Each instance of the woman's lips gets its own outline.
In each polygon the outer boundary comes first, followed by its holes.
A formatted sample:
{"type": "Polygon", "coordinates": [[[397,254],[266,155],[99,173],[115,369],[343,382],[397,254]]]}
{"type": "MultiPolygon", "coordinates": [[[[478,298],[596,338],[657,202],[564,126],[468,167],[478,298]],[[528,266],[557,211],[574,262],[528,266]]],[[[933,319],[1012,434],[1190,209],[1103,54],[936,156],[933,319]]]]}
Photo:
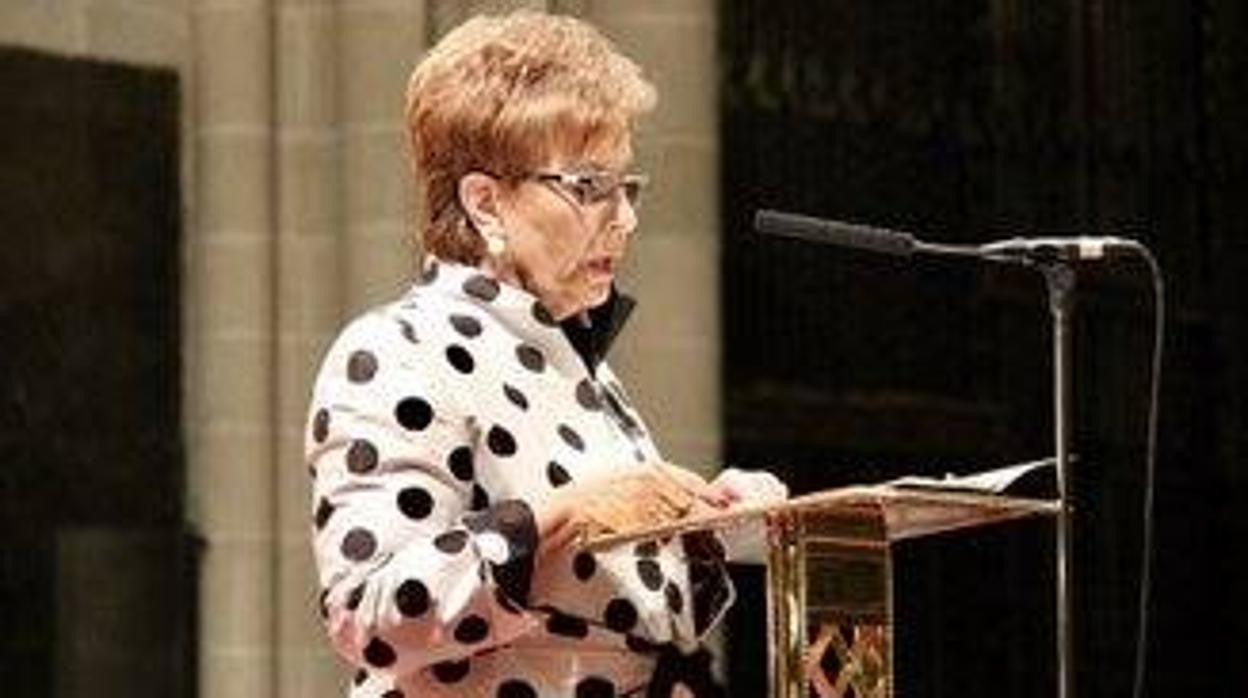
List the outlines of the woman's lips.
{"type": "Polygon", "coordinates": [[[610,276],[614,275],[617,262],[615,258],[609,257],[600,257],[587,260],[586,267],[593,275],[610,276]]]}

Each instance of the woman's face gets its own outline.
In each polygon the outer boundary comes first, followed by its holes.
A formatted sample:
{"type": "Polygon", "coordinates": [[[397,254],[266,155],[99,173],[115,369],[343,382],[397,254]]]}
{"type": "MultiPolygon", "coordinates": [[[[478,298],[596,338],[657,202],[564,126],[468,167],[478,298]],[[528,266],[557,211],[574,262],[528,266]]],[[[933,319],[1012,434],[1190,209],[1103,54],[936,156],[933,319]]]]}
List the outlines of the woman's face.
{"type": "Polygon", "coordinates": [[[575,156],[555,156],[504,193],[499,213],[507,238],[506,260],[522,286],[539,298],[555,318],[562,319],[603,303],[608,297],[612,283],[638,221],[632,195],[641,185],[624,174],[631,161],[631,150],[625,138],[622,145],[596,147],[575,156]]]}

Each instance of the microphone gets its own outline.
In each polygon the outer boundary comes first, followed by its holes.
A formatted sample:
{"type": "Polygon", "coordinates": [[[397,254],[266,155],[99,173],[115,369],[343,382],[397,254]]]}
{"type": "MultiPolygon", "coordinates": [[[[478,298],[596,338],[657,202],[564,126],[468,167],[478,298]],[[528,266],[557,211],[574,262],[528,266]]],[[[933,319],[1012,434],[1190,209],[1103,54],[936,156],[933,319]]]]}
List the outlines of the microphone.
{"type": "Polygon", "coordinates": [[[1046,260],[1079,261],[1092,261],[1101,260],[1113,253],[1135,248],[1140,243],[1123,238],[1108,236],[1077,236],[1067,237],[1015,238],[979,245],[978,250],[986,257],[1046,260]]]}
{"type": "Polygon", "coordinates": [[[754,226],[759,233],[906,257],[919,253],[979,258],[997,262],[1030,263],[1100,261],[1119,252],[1140,250],[1143,246],[1137,241],[1125,238],[1106,236],[1047,237],[1027,238],[1019,237],[978,245],[930,243],[919,240],[913,234],[872,226],[842,222],[764,209],[756,211],[754,226]]]}
{"type": "Polygon", "coordinates": [[[800,239],[815,242],[902,256],[911,256],[916,248],[916,240],[912,234],[875,227],[829,220],[771,210],[761,209],[756,212],[754,226],[759,233],[800,239]]]}

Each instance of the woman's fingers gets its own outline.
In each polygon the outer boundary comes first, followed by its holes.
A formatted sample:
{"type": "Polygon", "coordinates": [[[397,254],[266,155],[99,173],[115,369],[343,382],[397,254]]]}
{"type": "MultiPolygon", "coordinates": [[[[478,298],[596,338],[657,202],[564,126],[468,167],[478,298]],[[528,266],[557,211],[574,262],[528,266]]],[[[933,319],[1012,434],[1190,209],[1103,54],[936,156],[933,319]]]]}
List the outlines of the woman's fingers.
{"type": "Polygon", "coordinates": [[[788,488],[783,482],[767,471],[746,471],[730,468],[720,473],[713,483],[730,492],[736,501],[760,504],[782,501],[788,498],[788,488]]]}
{"type": "Polygon", "coordinates": [[[728,506],[735,500],[730,491],[716,484],[709,483],[695,473],[680,467],[667,463],[660,462],[652,466],[663,476],[676,482],[680,487],[700,500],[719,508],[728,506]]]}

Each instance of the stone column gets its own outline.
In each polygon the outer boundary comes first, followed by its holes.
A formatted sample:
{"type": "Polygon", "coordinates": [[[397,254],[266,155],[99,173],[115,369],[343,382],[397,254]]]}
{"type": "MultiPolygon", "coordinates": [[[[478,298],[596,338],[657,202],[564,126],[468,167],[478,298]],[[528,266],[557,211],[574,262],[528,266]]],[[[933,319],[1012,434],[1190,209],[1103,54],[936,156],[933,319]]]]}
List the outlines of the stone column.
{"type": "Polygon", "coordinates": [[[365,3],[343,3],[337,8],[341,51],[338,58],[339,94],[343,166],[343,236],[340,250],[346,265],[344,271],[346,316],[353,316],[370,306],[394,297],[411,277],[417,255],[411,233],[415,202],[406,165],[402,122],[406,79],[426,46],[427,36],[425,3],[408,0],[375,0],[365,3]]]}
{"type": "Polygon", "coordinates": [[[194,234],[187,239],[188,351],[187,413],[189,515],[206,540],[201,576],[199,694],[207,698],[250,698],[274,695],[275,582],[274,547],[274,235],[275,220],[272,47],[273,8],[268,0],[198,0],[191,9],[192,39],[196,111],[193,138],[186,146],[195,159],[194,234]]]}
{"type": "Polygon", "coordinates": [[[639,299],[639,308],[612,359],[650,422],[668,459],[711,473],[718,468],[720,456],[719,204],[718,193],[718,103],[716,61],[717,4],[711,0],[686,0],[658,3],[627,3],[604,0],[566,1],[562,4],[599,26],[621,49],[639,63],[660,92],[657,110],[643,125],[637,144],[637,167],[652,174],[651,189],[645,193],[638,231],[621,284],[639,299]]]}
{"type": "Polygon", "coordinates": [[[275,169],[276,221],[276,405],[274,479],[276,484],[275,607],[276,689],[269,696],[297,698],[339,697],[344,693],[345,671],[332,657],[317,612],[318,583],[310,549],[310,482],[303,464],[303,434],[310,389],[320,357],[341,321],[344,290],[339,245],[342,218],[341,133],[339,126],[338,60],[340,35],[335,6],[331,0],[277,0],[274,28],[275,169]]]}

